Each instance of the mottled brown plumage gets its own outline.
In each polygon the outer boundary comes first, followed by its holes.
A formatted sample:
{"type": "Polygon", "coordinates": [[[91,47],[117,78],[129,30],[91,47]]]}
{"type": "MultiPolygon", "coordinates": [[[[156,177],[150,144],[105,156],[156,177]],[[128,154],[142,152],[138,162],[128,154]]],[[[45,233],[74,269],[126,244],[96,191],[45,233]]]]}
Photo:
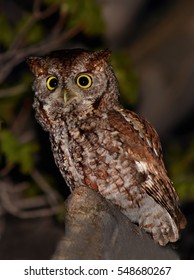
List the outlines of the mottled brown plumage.
{"type": "Polygon", "coordinates": [[[160,142],[157,134],[148,122],[133,112],[123,108],[118,101],[119,95],[117,80],[109,63],[110,52],[106,51],[92,52],[79,49],[57,51],[43,57],[32,57],[27,60],[35,76],[35,80],[33,88],[35,92],[34,107],[37,119],[44,129],[49,132],[55,161],[61,173],[71,190],[79,186],[92,188],[100,193],[119,207],[121,211],[133,221],[138,224],[153,236],[154,240],[161,245],[165,245],[169,242],[178,241],[180,229],[185,227],[185,219],[178,206],[178,197],[167,174],[163,161],[160,142]]]}

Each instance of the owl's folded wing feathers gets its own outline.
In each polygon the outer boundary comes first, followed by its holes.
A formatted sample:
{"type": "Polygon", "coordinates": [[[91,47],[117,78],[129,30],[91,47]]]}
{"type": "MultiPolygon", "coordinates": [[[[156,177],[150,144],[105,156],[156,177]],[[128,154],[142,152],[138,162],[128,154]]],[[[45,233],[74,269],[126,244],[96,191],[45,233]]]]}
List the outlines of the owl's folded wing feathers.
{"type": "Polygon", "coordinates": [[[153,128],[150,123],[133,112],[124,109],[121,109],[110,112],[110,116],[109,121],[114,128],[119,131],[120,136],[129,155],[134,161],[136,163],[137,171],[143,173],[145,180],[140,182],[141,186],[145,191],[148,194],[159,204],[166,209],[169,213],[174,219],[177,225],[180,229],[185,227],[186,221],[178,206],[179,202],[178,197],[172,184],[168,176],[164,165],[163,160],[162,150],[159,138],[157,132],[153,128]]]}

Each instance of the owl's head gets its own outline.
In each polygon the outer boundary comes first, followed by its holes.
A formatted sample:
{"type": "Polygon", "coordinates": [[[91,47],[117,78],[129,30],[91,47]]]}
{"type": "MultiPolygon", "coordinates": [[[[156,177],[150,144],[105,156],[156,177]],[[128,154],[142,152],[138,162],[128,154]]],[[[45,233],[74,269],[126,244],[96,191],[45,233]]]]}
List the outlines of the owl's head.
{"type": "Polygon", "coordinates": [[[83,107],[86,106],[98,106],[103,99],[105,107],[112,106],[114,102],[118,99],[117,81],[112,70],[112,68],[109,63],[110,55],[110,51],[104,50],[94,52],[81,49],[73,49],[71,50],[64,50],[56,51],[42,57],[31,57],[27,59],[29,66],[35,77],[33,88],[35,92],[35,97],[42,106],[53,106],[57,104],[60,108],[68,108],[69,104],[74,104],[74,107],[79,106],[83,107]]]}

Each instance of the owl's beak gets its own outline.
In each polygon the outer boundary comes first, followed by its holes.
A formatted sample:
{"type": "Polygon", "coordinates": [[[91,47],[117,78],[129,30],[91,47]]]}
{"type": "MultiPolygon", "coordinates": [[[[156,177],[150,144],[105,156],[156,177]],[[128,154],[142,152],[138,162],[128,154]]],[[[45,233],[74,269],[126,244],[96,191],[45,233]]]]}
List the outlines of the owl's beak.
{"type": "Polygon", "coordinates": [[[65,89],[63,92],[63,98],[65,105],[67,102],[67,93],[65,89]]]}
{"type": "Polygon", "coordinates": [[[63,90],[61,91],[64,103],[66,104],[69,99],[69,94],[67,89],[65,86],[61,89],[63,90]]]}
{"type": "Polygon", "coordinates": [[[63,100],[65,104],[71,100],[75,98],[77,98],[78,94],[74,91],[70,90],[72,89],[67,88],[63,88],[62,91],[63,100]]]}

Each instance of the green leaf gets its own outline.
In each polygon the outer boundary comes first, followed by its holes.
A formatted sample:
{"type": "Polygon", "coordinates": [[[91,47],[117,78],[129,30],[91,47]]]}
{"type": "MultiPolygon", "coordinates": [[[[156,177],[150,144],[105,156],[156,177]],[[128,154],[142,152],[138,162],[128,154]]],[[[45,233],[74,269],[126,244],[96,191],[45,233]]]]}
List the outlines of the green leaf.
{"type": "Polygon", "coordinates": [[[176,190],[178,194],[181,199],[182,200],[193,199],[194,197],[194,178],[190,178],[190,179],[186,176],[179,181],[175,180],[174,185],[176,190]]]}
{"type": "Polygon", "coordinates": [[[0,152],[5,156],[6,164],[11,164],[15,165],[15,164],[20,166],[21,172],[26,174],[27,173],[31,172],[34,166],[34,153],[38,150],[38,146],[37,144],[33,142],[25,143],[23,144],[19,142],[9,130],[6,129],[2,129],[0,133],[0,152]]]}
{"type": "Polygon", "coordinates": [[[68,11],[70,15],[69,21],[68,23],[70,27],[75,26],[81,24],[83,27],[83,32],[90,35],[99,35],[103,34],[104,28],[104,24],[102,19],[100,6],[93,0],[86,0],[78,1],[66,0],[65,2],[67,6],[68,11]]]}
{"type": "Polygon", "coordinates": [[[138,94],[138,85],[139,85],[137,76],[133,70],[130,59],[128,54],[123,52],[117,52],[119,53],[114,52],[112,55],[112,59],[111,61],[117,78],[119,82],[119,85],[121,93],[121,101],[126,105],[133,105],[137,102],[138,94]]]}
{"type": "MultiPolygon", "coordinates": [[[[43,38],[44,34],[44,30],[43,26],[40,22],[36,22],[38,23],[34,24],[32,28],[30,28],[27,34],[25,32],[25,37],[22,39],[26,41],[24,42],[28,44],[33,44],[40,41],[43,38]]],[[[32,19],[32,15],[30,14],[25,14],[20,20],[17,24],[16,27],[15,33],[18,34],[24,30],[26,26],[30,23],[32,19]]]]}
{"type": "Polygon", "coordinates": [[[0,14],[0,35],[1,33],[0,39],[0,43],[2,43],[5,47],[9,47],[9,46],[13,39],[14,35],[14,31],[9,22],[8,23],[8,19],[5,16],[0,14]]]}
{"type": "Polygon", "coordinates": [[[170,176],[174,183],[174,185],[181,199],[190,199],[194,198],[194,177],[193,173],[194,159],[194,139],[191,139],[191,142],[188,144],[186,150],[184,144],[184,149],[181,145],[177,140],[172,142],[169,147],[167,152],[168,156],[166,156],[168,167],[169,172],[170,176]]]}

